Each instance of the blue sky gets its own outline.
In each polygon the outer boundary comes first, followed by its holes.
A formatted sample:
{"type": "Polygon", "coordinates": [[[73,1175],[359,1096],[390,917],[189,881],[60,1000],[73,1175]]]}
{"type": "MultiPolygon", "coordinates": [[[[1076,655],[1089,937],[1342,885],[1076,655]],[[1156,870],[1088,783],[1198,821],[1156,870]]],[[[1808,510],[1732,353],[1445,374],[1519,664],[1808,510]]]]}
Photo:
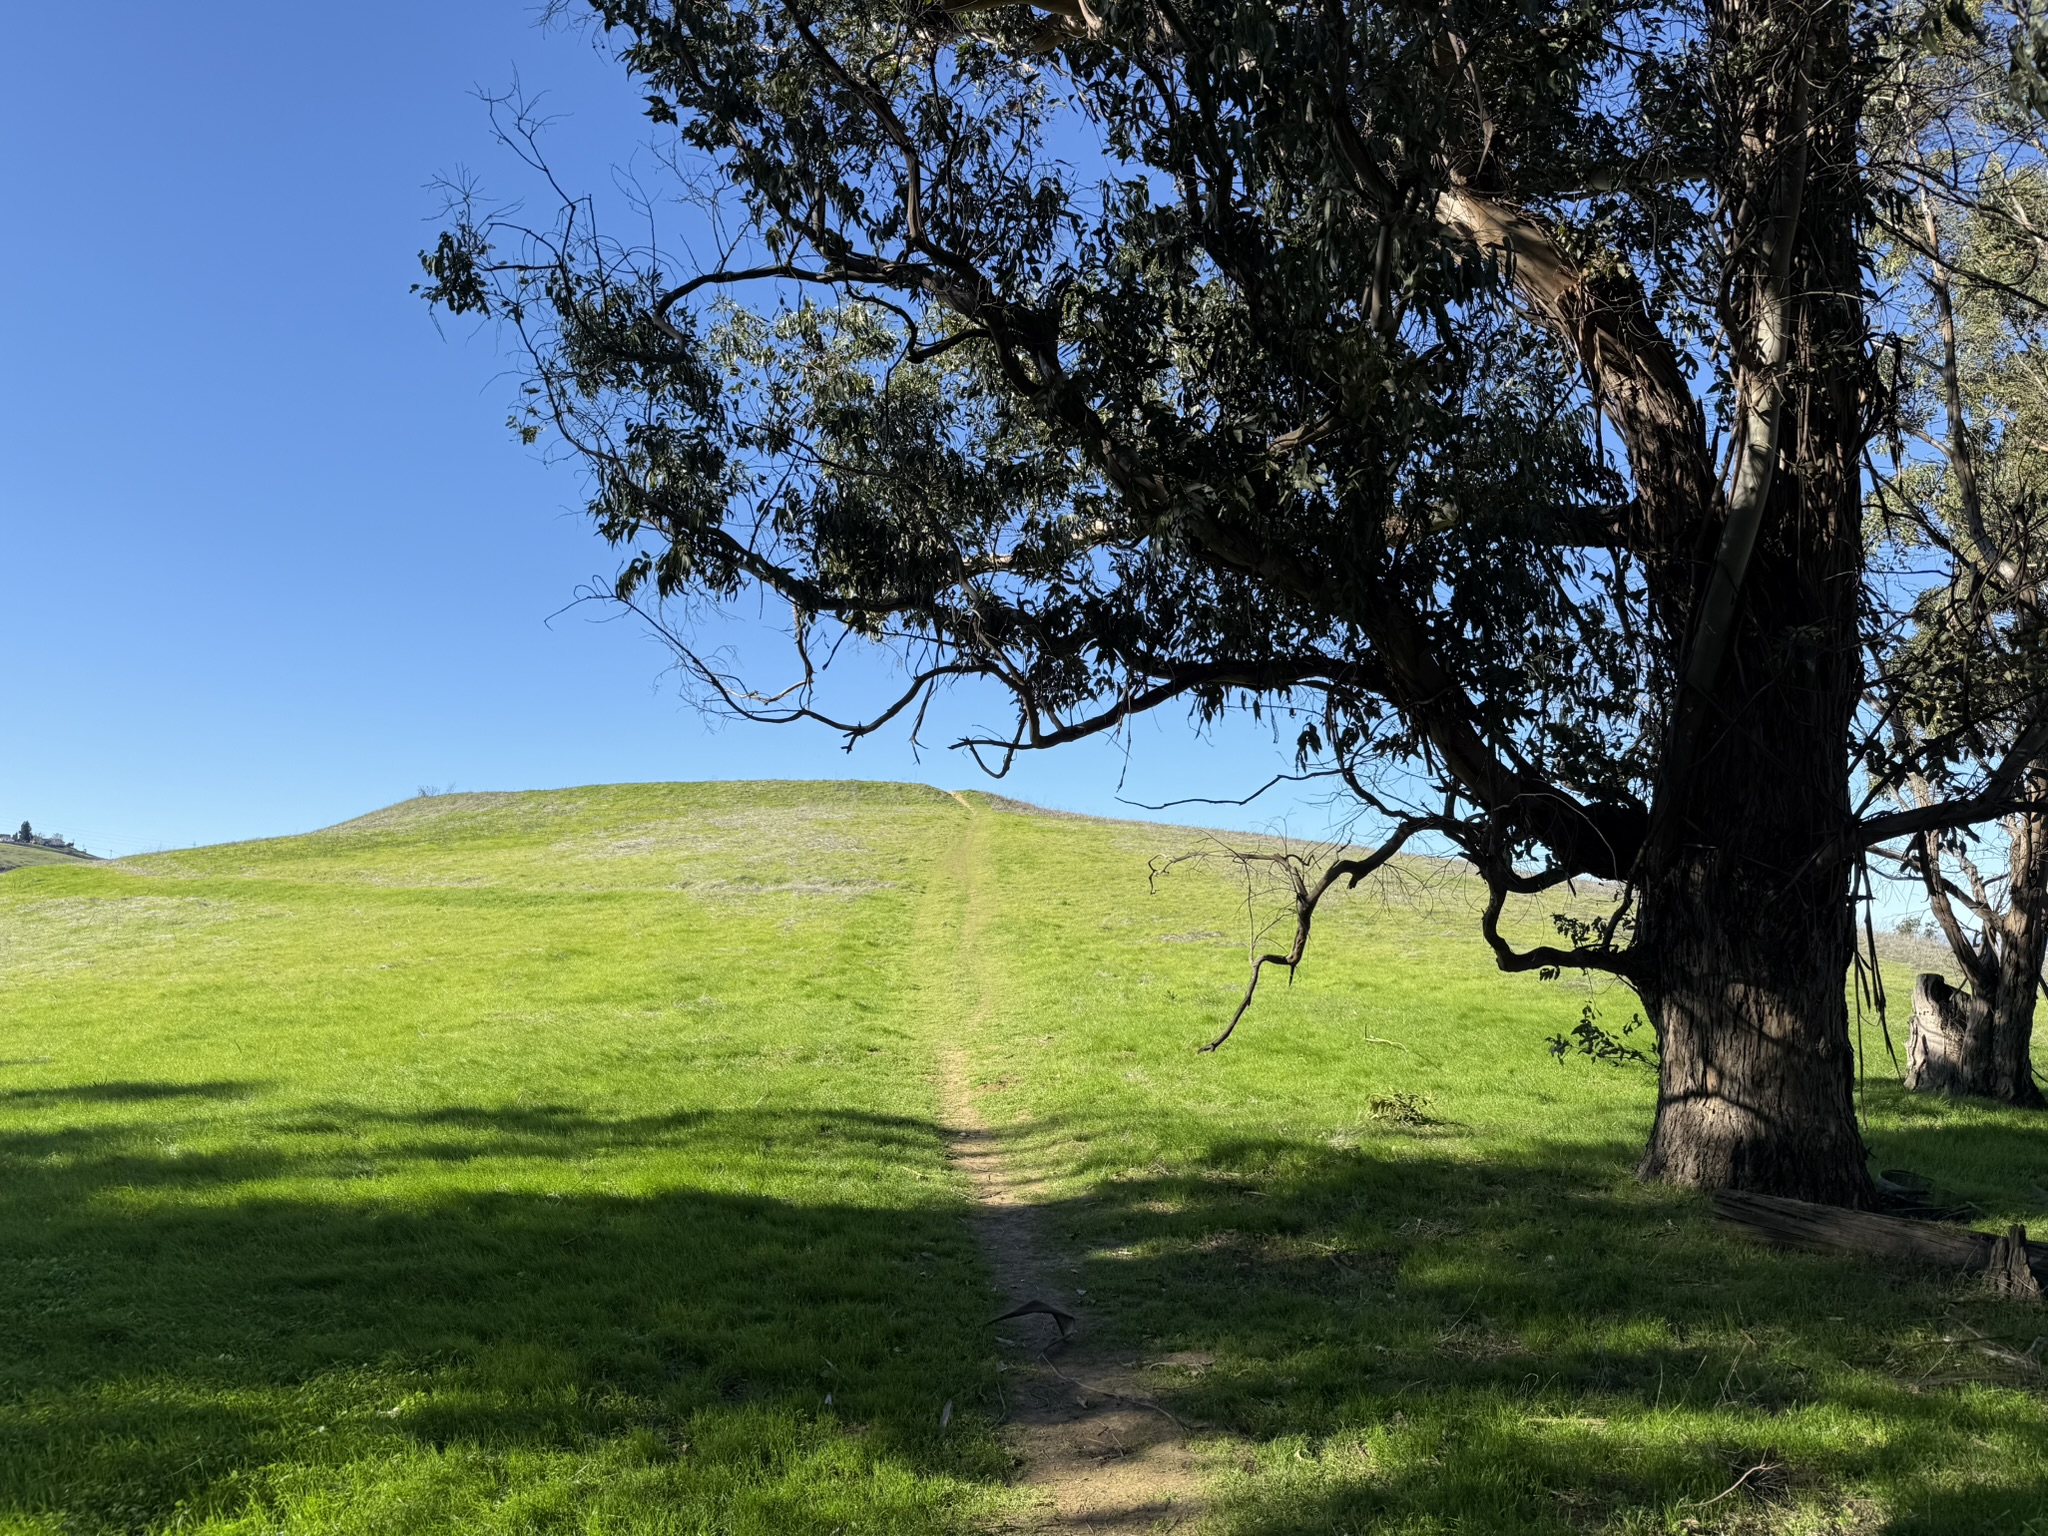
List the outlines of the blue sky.
{"type": "MultiPolygon", "coordinates": [[[[826,730],[709,723],[679,698],[662,653],[636,625],[563,610],[579,587],[615,564],[578,510],[577,475],[516,444],[504,425],[514,386],[493,333],[437,323],[409,289],[437,226],[436,178],[465,170],[506,191],[519,186],[475,94],[519,82],[555,115],[548,144],[573,185],[598,188],[644,138],[639,97],[582,34],[538,28],[533,0],[386,0],[319,8],[214,0],[199,6],[14,7],[0,59],[0,177],[13,238],[0,243],[0,561],[0,652],[10,695],[0,742],[0,827],[26,819],[104,854],[306,831],[435,786],[503,790],[631,780],[849,776],[989,787],[1051,807],[1142,816],[1134,803],[1246,792],[1289,764],[1269,722],[1198,736],[1175,714],[1138,723],[1131,736],[1028,758],[999,786],[942,744],[918,754],[898,731],[846,753],[826,730]]],[[[1187,806],[1158,818],[1321,836],[1333,821],[1326,794],[1314,787],[1279,791],[1248,808],[1187,806]]],[[[951,722],[999,723],[1000,708],[965,699],[951,722]]],[[[760,633],[741,615],[710,644],[760,633]]]]}
{"type": "MultiPolygon", "coordinates": [[[[108,853],[310,830],[435,785],[498,790],[624,780],[852,776],[976,786],[973,764],[941,749],[917,757],[899,733],[845,755],[826,731],[709,724],[679,699],[660,650],[632,625],[558,611],[613,559],[577,512],[578,478],[514,443],[504,426],[512,385],[492,334],[437,324],[408,289],[435,228],[434,177],[468,168],[489,186],[515,184],[474,93],[520,81],[558,116],[549,143],[574,181],[593,186],[642,139],[639,99],[581,35],[537,29],[531,0],[444,0],[309,7],[211,0],[200,6],[14,7],[0,55],[0,176],[13,237],[0,244],[0,455],[0,649],[11,694],[0,761],[0,823],[24,819],[108,853]]],[[[1287,765],[1268,725],[1197,739],[1176,716],[1140,725],[1128,745],[1098,743],[1028,760],[998,789],[1045,805],[1137,815],[1124,801],[1245,791],[1287,765]]],[[[1319,834],[1328,822],[1318,793],[1298,793],[1249,810],[1186,809],[1182,819],[1319,834]]]]}

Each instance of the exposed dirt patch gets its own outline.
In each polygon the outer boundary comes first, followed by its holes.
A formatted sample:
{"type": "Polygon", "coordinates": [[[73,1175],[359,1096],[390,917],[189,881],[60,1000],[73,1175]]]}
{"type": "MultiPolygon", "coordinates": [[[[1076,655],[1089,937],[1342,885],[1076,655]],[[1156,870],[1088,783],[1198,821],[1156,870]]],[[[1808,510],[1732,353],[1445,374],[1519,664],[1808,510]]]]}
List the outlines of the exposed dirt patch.
{"type": "MultiPolygon", "coordinates": [[[[996,1288],[991,1317],[1034,1300],[1073,1315],[1064,1340],[1056,1319],[1039,1312],[994,1325],[1004,1349],[1003,1385],[1008,1415],[1004,1436],[1021,1461],[1020,1482],[1039,1495],[1035,1508],[1006,1529],[1044,1536],[1175,1531],[1192,1528],[1202,1511],[1200,1470],[1183,1425],[1154,1397],[1147,1371],[1135,1357],[1112,1350],[1092,1322],[1085,1299],[1061,1281],[1021,1177],[1005,1160],[1002,1142],[977,1109],[964,1055],[949,1051],[941,1061],[944,1105],[953,1157],[972,1182],[978,1204],[974,1225],[996,1288]]],[[[1201,1366],[1176,1357],[1156,1364],[1182,1370],[1201,1366]]]]}

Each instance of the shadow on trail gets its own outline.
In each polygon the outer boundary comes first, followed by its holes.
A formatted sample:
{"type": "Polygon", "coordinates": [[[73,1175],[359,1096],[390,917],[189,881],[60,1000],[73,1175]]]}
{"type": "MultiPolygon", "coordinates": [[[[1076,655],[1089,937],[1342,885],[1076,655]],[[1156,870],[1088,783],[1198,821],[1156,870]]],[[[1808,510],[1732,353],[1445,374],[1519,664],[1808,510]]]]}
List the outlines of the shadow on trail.
{"type": "MultiPolygon", "coordinates": [[[[1212,1141],[1196,1165],[1121,1179],[1046,1215],[1085,1257],[1072,1274],[1134,1356],[1217,1360],[1183,1375],[1174,1410],[1265,1447],[1225,1490],[1222,1527],[1241,1536],[1382,1531],[1519,1532],[1808,1529],[1817,1519],[1864,1531],[2028,1529],[2048,1505],[2048,1375],[1978,1350],[1979,1341],[2021,1352],[2048,1321],[2040,1311],[1990,1297],[1977,1279],[1772,1251],[1717,1232],[1701,1198],[1633,1181],[1634,1143],[1555,1142],[1511,1160],[1479,1161],[1436,1145],[1435,1127],[1385,1130],[1350,1148],[1281,1137],[1212,1141]]],[[[1019,1146],[1080,1129],[1042,1123],[1019,1146]]]]}
{"type": "MultiPolygon", "coordinates": [[[[652,1460],[708,1487],[806,1456],[826,1439],[858,1446],[843,1475],[876,1487],[893,1474],[1001,1477],[987,1438],[937,1431],[940,1404],[996,1411],[987,1295],[960,1208],[936,1185],[921,1199],[874,1171],[929,1162],[940,1129],[920,1120],[836,1112],[718,1111],[603,1118],[563,1104],[376,1112],[340,1104],[250,1114],[231,1145],[179,1150],[219,1121],[166,1119],[164,1094],[145,1119],[18,1128],[0,1139],[0,1516],[48,1516],[77,1531],[144,1529],[243,1511],[267,1467],[304,1478],[478,1456],[532,1469],[551,1456],[594,1455],[593,1486],[652,1460]],[[460,1163],[483,1159],[529,1188],[462,1186],[460,1163]]],[[[1561,1142],[1479,1162],[1426,1126],[1380,1130],[1349,1146],[1282,1137],[1230,1139],[1041,1211],[1049,1236],[1079,1255],[1071,1279],[1134,1355],[1199,1359],[1168,1397],[1176,1414],[1244,1436],[1257,1455],[1227,1486],[1219,1518],[1239,1536],[1378,1531],[1768,1530],[1822,1516],[1865,1530],[2024,1530],[2048,1501],[2048,1420],[2035,1382],[1940,1339],[1963,1328],[2024,1347],[2040,1317],[1983,1295],[1970,1281],[1760,1250],[1714,1232],[1698,1199],[1632,1182],[1633,1145],[1561,1142]]],[[[939,1529],[924,1517],[878,1515],[848,1530],[939,1529]]],[[[1020,1156],[1074,1128],[1042,1122],[1013,1139],[1020,1156]]]]}

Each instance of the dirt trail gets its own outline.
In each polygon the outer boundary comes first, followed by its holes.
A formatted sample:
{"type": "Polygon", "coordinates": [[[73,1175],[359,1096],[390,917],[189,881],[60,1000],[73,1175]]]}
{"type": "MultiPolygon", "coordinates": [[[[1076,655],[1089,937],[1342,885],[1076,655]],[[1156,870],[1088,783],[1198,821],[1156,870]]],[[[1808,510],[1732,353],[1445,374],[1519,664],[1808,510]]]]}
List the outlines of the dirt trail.
{"type": "MultiPolygon", "coordinates": [[[[1004,1355],[1005,1437],[1021,1461],[1020,1483],[1039,1494],[1035,1507],[1007,1529],[1039,1536],[1104,1536],[1191,1529],[1202,1511],[1200,1471],[1182,1426],[1151,1397],[1141,1359],[1107,1348],[1085,1302],[1061,1276],[1062,1257],[1043,1231],[1023,1173],[1006,1157],[1002,1136],[989,1126],[976,1101],[967,1054],[955,1045],[942,1052],[940,1086],[952,1157],[969,1179],[977,1203],[972,1221],[994,1284],[990,1317],[1035,1300],[1074,1315],[1066,1340],[1049,1315],[1026,1315],[994,1325],[1004,1355]]],[[[978,889],[977,828],[971,825],[951,864],[967,900],[958,936],[961,980],[969,982],[971,1015],[961,1023],[969,1036],[988,1026],[995,999],[973,964],[985,915],[978,889]]],[[[1159,1363],[1200,1366],[1193,1360],[1159,1363]]]]}

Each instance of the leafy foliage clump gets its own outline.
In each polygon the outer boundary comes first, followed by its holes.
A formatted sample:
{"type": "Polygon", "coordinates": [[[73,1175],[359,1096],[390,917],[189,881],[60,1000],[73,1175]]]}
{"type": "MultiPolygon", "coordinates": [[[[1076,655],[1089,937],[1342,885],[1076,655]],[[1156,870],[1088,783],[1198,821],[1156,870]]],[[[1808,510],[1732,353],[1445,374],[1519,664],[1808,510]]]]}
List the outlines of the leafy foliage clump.
{"type": "Polygon", "coordinates": [[[1655,1067],[1658,1053],[1652,1034],[1650,1051],[1646,1052],[1627,1043],[1627,1037],[1648,1027],[1640,1014],[1634,1015],[1622,1028],[1619,1038],[1600,1024],[1595,1006],[1588,1002],[1583,1008],[1580,1018],[1568,1035],[1561,1033],[1551,1035],[1547,1042],[1550,1054],[1559,1062],[1576,1053],[1613,1066],[1640,1065],[1655,1067]]]}

